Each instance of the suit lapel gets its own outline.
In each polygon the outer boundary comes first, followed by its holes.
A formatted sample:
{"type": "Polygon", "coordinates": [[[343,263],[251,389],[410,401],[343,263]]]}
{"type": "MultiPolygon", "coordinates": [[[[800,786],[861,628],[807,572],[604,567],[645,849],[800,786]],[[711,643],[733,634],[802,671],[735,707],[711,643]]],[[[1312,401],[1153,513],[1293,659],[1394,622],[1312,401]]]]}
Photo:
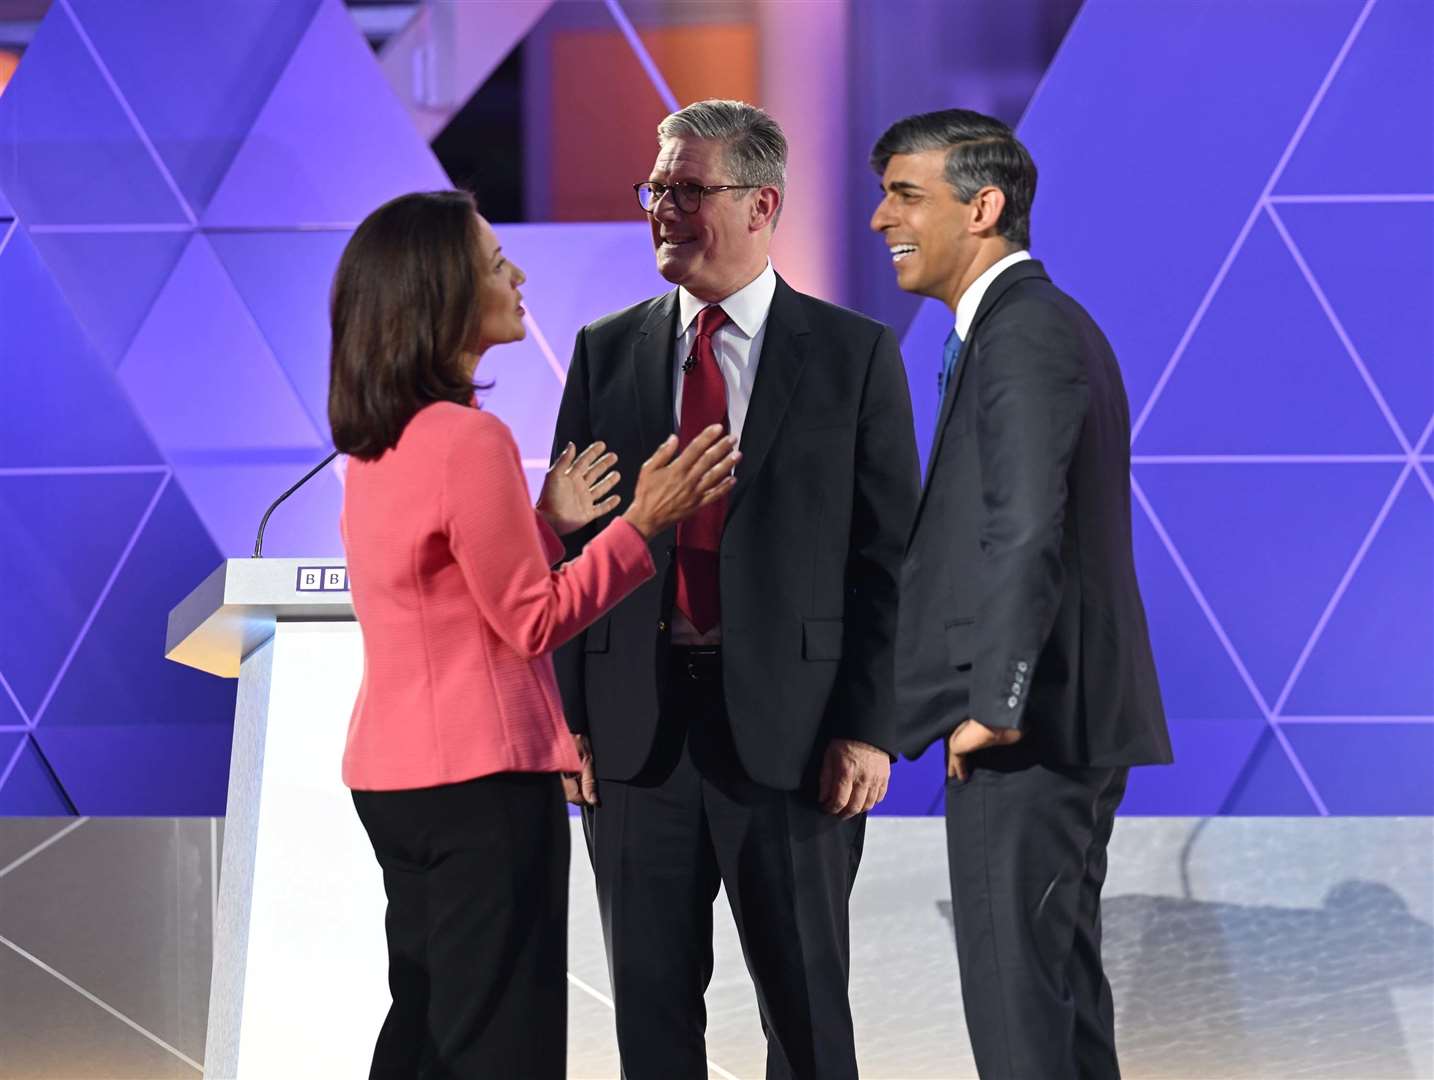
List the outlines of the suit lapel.
{"type": "Polygon", "coordinates": [[[674,353],[676,342],[677,301],[675,291],[671,291],[654,301],[638,332],[633,348],[633,376],[637,402],[637,414],[645,453],[649,454],[674,431],[674,353]]]}
{"type": "Polygon", "coordinates": [[[1003,271],[987,289],[973,319],[963,346],[953,385],[947,389],[938,418],[935,437],[927,468],[926,478],[912,530],[913,536],[920,521],[938,464],[950,419],[958,397],[966,381],[966,375],[979,355],[979,332],[985,320],[1011,288],[1020,281],[1030,278],[1049,279],[1039,260],[1024,260],[1003,271]]]}
{"type": "Polygon", "coordinates": [[[805,337],[809,332],[798,294],[778,276],[740,444],[743,459],[737,470],[737,482],[728,502],[728,516],[742,500],[762,466],[775,439],[806,361],[805,337]]]}

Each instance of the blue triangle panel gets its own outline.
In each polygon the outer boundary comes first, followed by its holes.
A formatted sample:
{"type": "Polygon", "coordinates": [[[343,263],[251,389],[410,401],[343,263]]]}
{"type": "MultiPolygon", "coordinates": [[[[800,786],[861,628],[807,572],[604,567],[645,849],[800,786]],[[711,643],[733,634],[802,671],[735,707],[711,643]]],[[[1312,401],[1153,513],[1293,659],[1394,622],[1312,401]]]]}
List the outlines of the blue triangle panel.
{"type": "Polygon", "coordinates": [[[1272,705],[1279,696],[1301,652],[1399,476],[1398,464],[1137,465],[1135,476],[1267,703],[1272,705]]]}
{"type": "MultiPolygon", "coordinates": [[[[99,723],[82,727],[43,727],[34,734],[80,814],[100,816],[224,816],[233,726],[229,723],[99,723]]],[[[204,675],[227,688],[232,711],[234,683],[204,675]]]]}
{"type": "Polygon", "coordinates": [[[1302,816],[1317,815],[1319,811],[1287,755],[1272,732],[1267,730],[1258,740],[1247,763],[1241,771],[1219,811],[1221,815],[1244,816],[1302,816]]]}
{"type": "Polygon", "coordinates": [[[1417,442],[1434,413],[1434,270],[1434,202],[1424,203],[1280,204],[1277,209],[1360,356],[1412,445],[1417,442]]]}
{"type": "MultiPolygon", "coordinates": [[[[27,720],[11,699],[10,695],[5,691],[4,686],[0,684],[0,729],[23,726],[27,724],[27,720]]],[[[0,677],[3,677],[3,670],[0,670],[0,677]]]]}
{"type": "Polygon", "coordinates": [[[1040,189],[1034,205],[1032,229],[1034,249],[1058,285],[1069,289],[1103,327],[1121,360],[1133,412],[1139,414],[1351,27],[1365,0],[1300,0],[1297,19],[1286,4],[1238,3],[1238,33],[1208,5],[1188,2],[1131,3],[1120,0],[1086,0],[1025,113],[1018,132],[1040,166],[1040,189]],[[1130,178],[1120,191],[1123,221],[1160,224],[1157,243],[1140,227],[1113,229],[1090,209],[1105,201],[1111,175],[1130,178]]]}
{"type": "Polygon", "coordinates": [[[195,452],[230,451],[252,448],[318,448],[326,440],[307,416],[255,323],[204,237],[195,235],[184,252],[119,369],[119,378],[171,461],[195,452]]]}
{"type": "MultiPolygon", "coordinates": [[[[32,737],[22,736],[24,743],[8,777],[0,788],[0,816],[68,816],[72,813],[60,789],[38,753],[32,737]]],[[[0,770],[9,759],[0,757],[0,770]]]]}
{"type": "Polygon", "coordinates": [[[1398,442],[1273,223],[1262,213],[1133,446],[1138,455],[1399,453],[1398,442]]]}
{"type": "Polygon", "coordinates": [[[1434,715],[1434,561],[1434,506],[1417,477],[1411,475],[1323,632],[1282,711],[1286,715],[1327,716],[1434,715]]]}
{"type": "Polygon", "coordinates": [[[1411,816],[1434,816],[1434,721],[1414,724],[1351,723],[1347,724],[1286,724],[1283,729],[1332,814],[1411,816]]]}
{"type": "Polygon", "coordinates": [[[1142,508],[1134,506],[1132,528],[1136,563],[1166,715],[1171,719],[1244,718],[1261,715],[1258,705],[1221,642],[1142,508]]]}
{"type": "Polygon", "coordinates": [[[5,372],[5,392],[0,394],[0,461],[8,468],[44,466],[138,465],[162,463],[159,453],[44,265],[23,226],[18,226],[0,254],[0,318],[10,330],[0,335],[0,371],[5,372]]]}
{"type": "Polygon", "coordinates": [[[0,221],[14,218],[14,211],[2,190],[0,190],[0,221]]]}
{"type": "Polygon", "coordinates": [[[1434,193],[1434,52],[1434,6],[1426,0],[1378,0],[1275,188],[1277,193],[1434,193]]]}
{"type": "Polygon", "coordinates": [[[318,431],[328,433],[327,400],[329,377],[330,330],[328,304],[330,290],[339,258],[351,233],[345,231],[211,233],[208,239],[296,391],[318,431]]]}
{"type": "Polygon", "coordinates": [[[163,480],[162,473],[0,477],[0,535],[5,536],[5,557],[0,560],[0,595],[5,597],[6,618],[0,621],[0,665],[24,710],[33,717],[163,480]]]}
{"type": "Polygon", "coordinates": [[[1237,720],[1169,720],[1169,726],[1175,759],[1174,765],[1136,768],[1131,770],[1127,793],[1120,807],[1122,815],[1212,816],[1219,813],[1235,782],[1269,728],[1263,717],[1237,720]]]}
{"type": "Polygon", "coordinates": [[[185,232],[133,233],[66,233],[35,233],[31,239],[104,361],[112,368],[118,364],[178,260],[190,236],[185,232]]]}
{"type": "MultiPolygon", "coordinates": [[[[231,463],[180,465],[175,476],[219,550],[227,557],[242,557],[252,552],[259,523],[267,506],[325,456],[321,450],[304,459],[281,463],[236,461],[231,463]]],[[[343,547],[337,526],[344,492],[331,467],[318,474],[286,500],[270,518],[264,538],[264,554],[274,556],[307,556],[342,557],[343,547]]]]}
{"type": "Polygon", "coordinates": [[[0,100],[0,184],[25,224],[182,223],[188,218],[114,96],[76,30],[64,3],[52,4],[25,52],[24,60],[0,100]]]}
{"type": "Polygon", "coordinates": [[[940,798],[945,780],[945,745],[939,740],[914,762],[900,757],[892,764],[888,795],[873,813],[882,816],[922,816],[944,813],[944,804],[940,798]]]}
{"type": "Polygon", "coordinates": [[[319,0],[249,0],[235,4],[209,4],[180,0],[151,0],[139,5],[119,5],[103,0],[72,0],[70,4],[139,121],[195,212],[201,214],[313,17],[319,0]]]}
{"type": "Polygon", "coordinates": [[[450,183],[389,85],[376,57],[339,0],[324,0],[216,192],[202,221],[207,225],[277,226],[358,222],[384,201],[409,191],[448,188],[450,183]]]}
{"type": "MultiPolygon", "coordinates": [[[[177,484],[169,482],[44,715],[37,721],[37,733],[115,725],[133,728],[149,726],[173,733],[176,741],[188,744],[187,727],[227,728],[232,723],[235,683],[164,659],[168,612],[219,564],[220,557],[177,484]]],[[[106,767],[114,776],[114,783],[129,790],[134,781],[127,774],[147,767],[142,761],[106,759],[99,744],[88,785],[101,784],[106,767]]],[[[79,800],[66,767],[88,774],[77,758],[82,743],[67,743],[64,764],[51,753],[51,743],[41,741],[65,788],[79,800]]],[[[189,812],[178,808],[152,812],[174,814],[189,812]]],[[[146,739],[145,745],[153,749],[160,744],[146,739]]]]}

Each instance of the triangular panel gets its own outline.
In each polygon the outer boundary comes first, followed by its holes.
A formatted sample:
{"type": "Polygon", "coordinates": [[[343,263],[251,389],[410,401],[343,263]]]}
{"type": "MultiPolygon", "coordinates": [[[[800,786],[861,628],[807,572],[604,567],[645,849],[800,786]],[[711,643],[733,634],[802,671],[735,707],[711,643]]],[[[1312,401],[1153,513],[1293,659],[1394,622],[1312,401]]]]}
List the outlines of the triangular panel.
{"type": "Polygon", "coordinates": [[[25,224],[182,223],[189,220],[96,65],[69,16],[67,3],[53,3],[27,48],[25,58],[0,100],[0,131],[7,152],[0,153],[0,184],[25,224]]]}
{"type": "Polygon", "coordinates": [[[344,231],[215,233],[208,238],[276,357],[294,385],[316,428],[323,434],[329,430],[327,411],[330,335],[328,298],[338,260],[350,234],[344,231]]]}
{"type": "Polygon", "coordinates": [[[1397,453],[1399,444],[1272,222],[1261,215],[1133,446],[1137,454],[1261,454],[1397,453]]]}
{"type": "MultiPolygon", "coordinates": [[[[0,683],[0,729],[26,726],[27,722],[26,718],[5,689],[4,685],[0,683]]],[[[0,671],[0,679],[3,679],[3,671],[0,671]]]]}
{"type": "Polygon", "coordinates": [[[1434,413],[1434,269],[1434,202],[1421,203],[1281,204],[1277,209],[1362,360],[1411,443],[1417,442],[1434,413]]]}
{"type": "Polygon", "coordinates": [[[1246,765],[1235,782],[1219,812],[1223,815],[1250,816],[1303,816],[1317,814],[1319,810],[1272,731],[1267,731],[1259,739],[1246,765]]]}
{"type": "Polygon", "coordinates": [[[324,0],[203,217],[206,225],[282,226],[297,224],[357,223],[381,203],[403,192],[448,188],[450,183],[388,84],[372,52],[339,0],[324,0]]]}
{"type": "MultiPolygon", "coordinates": [[[[64,796],[38,752],[32,737],[23,735],[24,744],[14,761],[8,777],[0,788],[0,816],[66,816],[72,812],[64,796]]],[[[9,757],[0,757],[0,770],[3,766],[9,757]]]]}
{"type": "Polygon", "coordinates": [[[131,406],[70,309],[23,227],[16,228],[0,255],[0,319],[8,326],[23,319],[24,334],[0,333],[0,366],[9,385],[24,386],[24,393],[0,393],[0,463],[7,467],[157,464],[162,460],[131,406]]]}
{"type": "Polygon", "coordinates": [[[1137,478],[1192,575],[1268,704],[1276,701],[1298,657],[1399,475],[1400,466],[1391,464],[1333,464],[1251,465],[1202,464],[1137,466],[1137,478]]]}
{"type": "Polygon", "coordinates": [[[1434,715],[1434,507],[1418,478],[1411,475],[1332,615],[1282,711],[1287,715],[1334,716],[1373,715],[1434,715]]]}
{"type": "Polygon", "coordinates": [[[119,362],[175,266],[189,238],[187,231],[148,233],[37,233],[30,237],[104,361],[113,369],[119,362]]]}
{"type": "MultiPolygon", "coordinates": [[[[176,477],[224,557],[242,557],[252,552],[258,526],[266,507],[324,457],[321,449],[311,459],[279,464],[264,462],[177,466],[176,477]]],[[[264,553],[275,556],[342,556],[343,546],[337,529],[343,490],[331,466],[310,480],[274,511],[265,532],[264,553]]]]}
{"type": "Polygon", "coordinates": [[[251,0],[230,4],[195,3],[190,0],[147,0],[142,4],[117,4],[104,0],[70,0],[70,6],[90,37],[111,75],[196,214],[201,214],[315,14],[319,0],[251,0]]]}
{"type": "Polygon", "coordinates": [[[33,718],[164,478],[161,473],[121,474],[0,477],[0,535],[5,536],[5,557],[0,560],[0,596],[4,596],[6,610],[18,614],[0,621],[0,665],[23,708],[33,718]],[[44,613],[44,618],[24,618],[23,612],[44,613]]]}
{"type": "Polygon", "coordinates": [[[297,400],[296,394],[204,237],[194,236],[119,368],[120,379],[166,454],[174,461],[195,453],[232,451],[247,448],[318,448],[324,440],[297,400]]]}
{"type": "Polygon", "coordinates": [[[892,763],[887,796],[874,812],[884,816],[919,816],[941,812],[941,797],[945,780],[945,747],[943,741],[939,740],[914,762],[902,757],[892,763]]]}
{"type": "MultiPolygon", "coordinates": [[[[1132,530],[1136,563],[1166,714],[1171,718],[1202,720],[1261,718],[1261,710],[1215,632],[1143,509],[1133,506],[1132,530]]],[[[1142,468],[1142,479],[1153,470],[1142,468]]]]}
{"type": "Polygon", "coordinates": [[[1259,741],[1268,733],[1268,723],[1262,718],[1242,720],[1170,720],[1169,727],[1175,760],[1174,765],[1131,769],[1127,793],[1121,805],[1121,815],[1139,814],[1187,816],[1217,815],[1259,741]]]}
{"type": "Polygon", "coordinates": [[[1427,0],[1380,0],[1372,5],[1367,19],[1277,185],[1276,193],[1434,193],[1434,67],[1434,5],[1427,0]]]}
{"type": "Polygon", "coordinates": [[[1356,723],[1346,724],[1286,724],[1283,729],[1312,780],[1334,814],[1372,814],[1398,816],[1434,816],[1434,722],[1409,724],[1356,723]]]}
{"type": "Polygon", "coordinates": [[[172,482],[165,490],[75,659],[35,734],[60,779],[82,813],[187,815],[223,813],[235,684],[163,659],[164,628],[167,611],[220,561],[179,489],[172,482]]]}
{"type": "MultiPolygon", "coordinates": [[[[223,816],[232,740],[232,723],[169,723],[159,722],[122,725],[105,723],[81,727],[44,725],[34,733],[80,814],[89,815],[128,816],[223,816]]],[[[210,680],[214,713],[233,708],[233,683],[186,668],[193,675],[210,680]],[[220,699],[220,691],[228,692],[227,702],[220,699]]]]}
{"type": "Polygon", "coordinates": [[[6,220],[14,217],[14,211],[6,197],[3,190],[0,190],[0,220],[6,220]]]}

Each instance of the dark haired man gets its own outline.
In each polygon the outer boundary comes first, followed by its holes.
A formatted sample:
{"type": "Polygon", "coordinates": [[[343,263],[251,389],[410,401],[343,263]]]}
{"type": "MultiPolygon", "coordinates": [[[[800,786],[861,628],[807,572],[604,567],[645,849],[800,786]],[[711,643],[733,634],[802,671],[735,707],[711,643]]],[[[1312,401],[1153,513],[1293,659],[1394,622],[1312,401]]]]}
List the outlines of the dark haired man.
{"type": "Polygon", "coordinates": [[[1027,250],[1037,168],[1007,125],[974,112],[949,110],[902,119],[881,137],[870,156],[884,193],[870,225],[885,237],[901,289],[942,300],[956,317],[943,357],[941,402],[924,491],[903,564],[897,647],[897,694],[903,752],[916,757],[937,738],[946,739],[948,852],[958,957],[969,1033],[981,1077],[1056,1080],[1118,1076],[1110,987],[1101,967],[1099,902],[1110,835],[1130,766],[1172,760],[1131,549],[1128,405],[1114,352],[1090,316],[1055,285],[1027,250]]]}

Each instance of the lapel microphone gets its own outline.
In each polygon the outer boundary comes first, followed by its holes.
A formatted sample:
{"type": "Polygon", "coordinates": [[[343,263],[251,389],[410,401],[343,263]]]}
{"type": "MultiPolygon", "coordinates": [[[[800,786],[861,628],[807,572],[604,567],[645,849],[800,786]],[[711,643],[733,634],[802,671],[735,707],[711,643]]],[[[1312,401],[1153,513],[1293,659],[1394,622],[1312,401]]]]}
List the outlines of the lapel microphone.
{"type": "Polygon", "coordinates": [[[690,373],[697,363],[697,358],[694,351],[688,354],[690,355],[684,361],[681,367],[684,374],[690,373]]]}

